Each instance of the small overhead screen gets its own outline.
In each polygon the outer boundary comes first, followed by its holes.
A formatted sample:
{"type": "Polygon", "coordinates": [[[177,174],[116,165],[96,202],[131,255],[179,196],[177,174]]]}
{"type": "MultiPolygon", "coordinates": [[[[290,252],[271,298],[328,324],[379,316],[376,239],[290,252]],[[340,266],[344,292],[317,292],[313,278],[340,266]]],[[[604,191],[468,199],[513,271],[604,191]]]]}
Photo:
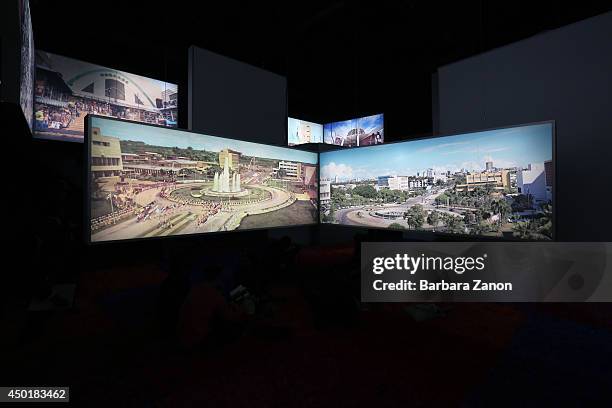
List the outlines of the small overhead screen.
{"type": "Polygon", "coordinates": [[[330,123],[324,125],[324,143],[348,147],[367,146],[381,144],[384,142],[384,114],[378,114],[365,117],[330,123]]]}
{"type": "Polygon", "coordinates": [[[288,145],[291,146],[309,143],[323,143],[323,125],[289,117],[288,120],[288,145]]]}
{"type": "Polygon", "coordinates": [[[176,128],[178,117],[178,88],[176,84],[161,81],[41,51],[36,51],[36,77],[34,119],[34,136],[39,138],[79,142],[83,141],[84,123],[86,114],[95,114],[176,128]]]}
{"type": "Polygon", "coordinates": [[[321,177],[320,186],[321,222],[376,228],[386,228],[516,239],[539,240],[553,240],[554,122],[535,124],[449,136],[423,139],[352,149],[340,149],[320,154],[321,177]]]}
{"type": "Polygon", "coordinates": [[[318,223],[318,155],[311,152],[211,136],[144,124],[90,115],[87,122],[86,148],[88,180],[87,205],[87,235],[91,242],[123,240],[301,225],[318,223]]]}

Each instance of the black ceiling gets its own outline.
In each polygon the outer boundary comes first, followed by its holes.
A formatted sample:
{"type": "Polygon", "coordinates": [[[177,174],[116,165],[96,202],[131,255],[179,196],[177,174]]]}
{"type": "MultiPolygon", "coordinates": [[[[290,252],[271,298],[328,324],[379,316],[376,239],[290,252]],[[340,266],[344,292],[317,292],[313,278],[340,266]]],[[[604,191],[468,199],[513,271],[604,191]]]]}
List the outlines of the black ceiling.
{"type": "Polygon", "coordinates": [[[107,0],[102,2],[30,0],[36,48],[140,74],[183,84],[186,80],[187,47],[196,45],[287,76],[289,85],[289,113],[293,116],[322,122],[369,113],[385,112],[387,121],[394,121],[395,136],[387,132],[387,140],[431,132],[431,74],[439,66],[610,10],[611,2],[519,1],[484,2],[478,1],[446,2],[434,1],[355,1],[307,2],[287,1],[275,3],[223,1],[219,2],[199,1],[136,2],[107,0]]]}

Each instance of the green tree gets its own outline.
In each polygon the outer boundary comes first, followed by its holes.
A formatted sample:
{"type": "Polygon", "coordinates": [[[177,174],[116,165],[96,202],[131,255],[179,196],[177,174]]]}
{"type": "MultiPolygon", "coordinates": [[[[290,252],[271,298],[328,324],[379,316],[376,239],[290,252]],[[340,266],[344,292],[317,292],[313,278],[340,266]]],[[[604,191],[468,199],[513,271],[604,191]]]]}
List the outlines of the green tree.
{"type": "Polygon", "coordinates": [[[491,210],[494,214],[498,214],[499,216],[498,224],[502,224],[507,217],[512,211],[511,207],[504,198],[499,200],[492,201],[490,206],[491,210]]]}
{"type": "Polygon", "coordinates": [[[447,231],[454,233],[464,233],[465,229],[465,224],[462,218],[460,217],[448,214],[445,214],[444,219],[444,223],[446,227],[447,231]]]}
{"type": "Polygon", "coordinates": [[[427,219],[427,223],[433,227],[436,228],[439,223],[440,223],[441,219],[440,215],[438,211],[433,211],[428,215],[427,219]]]}
{"type": "Polygon", "coordinates": [[[532,226],[532,222],[526,221],[528,222],[521,222],[514,224],[513,229],[513,235],[522,239],[531,239],[536,238],[532,226]]]}
{"type": "Polygon", "coordinates": [[[337,206],[345,206],[347,200],[344,191],[340,189],[333,187],[331,189],[331,201],[337,206]]]}
{"type": "Polygon", "coordinates": [[[370,199],[377,198],[377,192],[375,188],[371,185],[369,184],[363,184],[356,186],[352,191],[352,193],[370,199]]]}
{"type": "Polygon", "coordinates": [[[537,230],[539,233],[549,238],[552,238],[552,220],[549,218],[541,218],[541,223],[537,230]]]}
{"type": "Polygon", "coordinates": [[[448,195],[444,193],[436,197],[435,202],[439,205],[446,205],[448,200],[449,200],[449,195],[448,195]]]}
{"type": "Polygon", "coordinates": [[[406,220],[409,227],[414,229],[421,228],[425,220],[425,214],[426,214],[421,205],[417,204],[418,205],[414,205],[404,213],[404,219],[406,220]]]}

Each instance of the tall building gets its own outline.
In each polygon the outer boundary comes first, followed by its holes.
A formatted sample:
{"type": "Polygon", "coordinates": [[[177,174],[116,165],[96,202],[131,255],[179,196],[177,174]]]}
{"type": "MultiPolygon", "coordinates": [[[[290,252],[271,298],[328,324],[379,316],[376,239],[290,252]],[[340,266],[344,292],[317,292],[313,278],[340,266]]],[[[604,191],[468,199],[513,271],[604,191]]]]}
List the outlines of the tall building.
{"type": "Polygon", "coordinates": [[[492,172],[494,170],[493,163],[492,161],[487,161],[486,164],[486,172],[492,172]]]}
{"type": "Polygon", "coordinates": [[[409,177],[407,176],[396,176],[388,178],[388,185],[389,189],[394,190],[396,190],[405,191],[409,189],[409,177]]]}
{"type": "Polygon", "coordinates": [[[220,151],[218,157],[219,155],[219,166],[224,168],[225,158],[227,157],[229,161],[229,168],[233,171],[239,170],[239,164],[241,153],[227,148],[220,151]]]}
{"type": "Polygon", "coordinates": [[[311,128],[309,123],[305,122],[301,122],[299,126],[300,126],[300,133],[298,133],[302,136],[300,140],[301,143],[311,143],[312,139],[311,128]]]}
{"type": "Polygon", "coordinates": [[[448,180],[448,178],[446,173],[435,172],[433,177],[433,181],[434,183],[438,181],[440,181],[444,183],[448,180]]]}
{"type": "Polygon", "coordinates": [[[552,194],[554,181],[553,176],[554,178],[554,172],[552,160],[548,160],[544,162],[545,173],[546,191],[546,198],[548,201],[552,201],[552,194]]]}
{"type": "Polygon", "coordinates": [[[120,141],[118,138],[102,135],[99,128],[93,128],[91,142],[91,171],[95,178],[117,176],[123,171],[123,165],[120,141]]]}
{"type": "Polygon", "coordinates": [[[545,178],[546,186],[552,188],[553,184],[553,169],[552,160],[548,160],[544,162],[545,176],[545,178]]]}
{"type": "Polygon", "coordinates": [[[330,203],[331,199],[331,180],[329,179],[322,179],[320,183],[319,197],[321,205],[324,206],[330,203]]]}
{"type": "Polygon", "coordinates": [[[519,170],[517,173],[517,185],[519,193],[532,196],[536,202],[547,201],[546,184],[545,167],[543,163],[532,164],[525,169],[519,170]]]}

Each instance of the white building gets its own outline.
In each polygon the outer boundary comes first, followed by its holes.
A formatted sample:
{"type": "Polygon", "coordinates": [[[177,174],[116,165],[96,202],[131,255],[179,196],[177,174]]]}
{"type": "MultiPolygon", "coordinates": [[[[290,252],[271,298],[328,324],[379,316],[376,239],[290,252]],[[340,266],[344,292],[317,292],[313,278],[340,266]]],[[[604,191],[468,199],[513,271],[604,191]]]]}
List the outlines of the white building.
{"type": "Polygon", "coordinates": [[[388,182],[388,186],[390,190],[396,190],[405,191],[409,189],[409,180],[408,176],[392,176],[394,177],[389,177],[387,181],[388,182]]]}
{"type": "Polygon", "coordinates": [[[421,189],[426,187],[427,186],[427,182],[426,179],[421,178],[417,178],[415,179],[409,180],[409,188],[410,190],[415,189],[421,189]]]}
{"type": "Polygon", "coordinates": [[[535,164],[530,164],[527,169],[522,169],[517,172],[517,182],[518,192],[521,194],[530,195],[534,198],[535,202],[539,202],[546,201],[547,197],[546,186],[545,168],[543,163],[537,163],[535,164]]]}
{"type": "Polygon", "coordinates": [[[447,175],[448,174],[444,173],[435,172],[433,176],[433,182],[435,183],[439,180],[444,183],[448,182],[447,181],[447,175]]]}
{"type": "Polygon", "coordinates": [[[320,202],[322,206],[327,205],[330,203],[331,199],[331,180],[329,179],[322,179],[320,183],[320,202]]]}
{"type": "Polygon", "coordinates": [[[274,173],[276,177],[284,179],[295,180],[300,180],[301,176],[301,163],[297,162],[283,161],[279,161],[278,168],[273,169],[273,173],[274,173]]]}

